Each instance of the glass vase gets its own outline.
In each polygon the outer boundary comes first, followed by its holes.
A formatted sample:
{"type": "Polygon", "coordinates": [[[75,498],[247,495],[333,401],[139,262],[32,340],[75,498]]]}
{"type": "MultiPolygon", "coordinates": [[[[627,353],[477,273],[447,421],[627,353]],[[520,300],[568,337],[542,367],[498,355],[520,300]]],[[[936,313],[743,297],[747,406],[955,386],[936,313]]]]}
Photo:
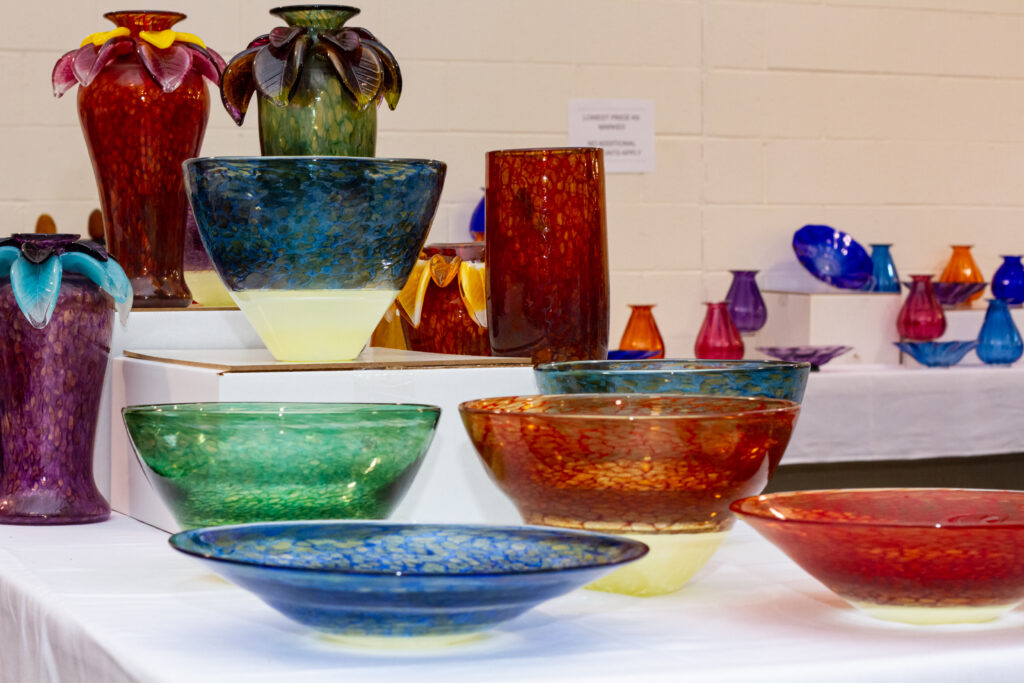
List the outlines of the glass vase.
{"type": "MultiPolygon", "coordinates": [[[[958,282],[979,283],[984,282],[984,278],[980,271],[971,254],[972,245],[952,245],[953,252],[949,261],[939,278],[939,282],[958,282]]],[[[981,291],[965,300],[969,303],[981,298],[985,292],[981,291]]]]}
{"type": "Polygon", "coordinates": [[[619,350],[631,350],[652,351],[656,353],[649,358],[664,359],[664,343],[652,312],[654,305],[631,305],[631,313],[619,344],[619,350]]]}
{"type": "Polygon", "coordinates": [[[931,275],[912,275],[909,293],[899,313],[897,320],[897,330],[902,338],[917,341],[929,341],[940,337],[946,330],[946,320],[940,303],[934,292],[931,275]]]}
{"type": "Polygon", "coordinates": [[[185,281],[183,264],[186,206],[181,165],[184,160],[198,156],[211,106],[198,59],[191,56],[194,51],[175,42],[163,49],[152,48],[155,69],[144,62],[141,56],[152,47],[140,35],[168,31],[186,16],[177,12],[111,12],[103,15],[115,23],[136,45],[105,65],[87,86],[82,84],[77,94],[79,117],[96,176],[105,224],[106,249],[119,261],[132,283],[135,307],[187,307],[193,300],[185,281]],[[164,75],[170,68],[160,60],[179,62],[182,54],[192,62],[176,87],[159,83],[153,73],[164,75]]]}
{"type": "Polygon", "coordinates": [[[754,270],[732,270],[733,279],[725,299],[733,322],[738,330],[742,333],[752,333],[761,329],[767,321],[767,310],[755,278],[758,271],[754,270]]]}
{"type": "Polygon", "coordinates": [[[992,292],[995,298],[1003,300],[1010,305],[1019,305],[1024,302],[1024,266],[1019,255],[1003,256],[1003,262],[993,276],[991,286],[992,292]]]}
{"type": "MultiPolygon", "coordinates": [[[[486,322],[486,304],[484,288],[484,242],[430,244],[422,251],[425,282],[416,320],[415,306],[412,314],[403,307],[401,318],[409,350],[460,355],[489,356],[490,352],[486,322]]],[[[411,279],[407,286],[421,287],[411,279]]]]}
{"type": "Polygon", "coordinates": [[[739,360],[744,357],[744,345],[738,329],[732,321],[726,302],[708,302],[706,314],[695,343],[695,354],[697,359],[739,360]]]}
{"type": "Polygon", "coordinates": [[[31,324],[14,298],[10,278],[0,279],[0,320],[4,328],[0,340],[0,373],[4,388],[3,414],[0,420],[0,442],[4,448],[0,460],[0,523],[43,525],[99,522],[109,518],[110,508],[93,482],[93,445],[112,332],[113,299],[84,277],[64,273],[57,304],[47,325],[39,330],[31,324]]]}
{"type": "Polygon", "coordinates": [[[978,337],[977,355],[984,362],[988,364],[1011,364],[1018,360],[1024,353],[1024,342],[1013,320],[1005,300],[997,299],[990,299],[983,324],[978,337]]]}
{"type": "Polygon", "coordinates": [[[609,328],[609,296],[603,155],[600,148],[563,148],[492,151],[487,154],[486,217],[487,315],[492,353],[499,356],[530,356],[533,362],[603,359],[607,356],[609,328]]]}
{"type": "Polygon", "coordinates": [[[891,244],[871,244],[871,258],[873,265],[872,279],[870,291],[886,293],[900,293],[899,277],[891,253],[891,244]]]}

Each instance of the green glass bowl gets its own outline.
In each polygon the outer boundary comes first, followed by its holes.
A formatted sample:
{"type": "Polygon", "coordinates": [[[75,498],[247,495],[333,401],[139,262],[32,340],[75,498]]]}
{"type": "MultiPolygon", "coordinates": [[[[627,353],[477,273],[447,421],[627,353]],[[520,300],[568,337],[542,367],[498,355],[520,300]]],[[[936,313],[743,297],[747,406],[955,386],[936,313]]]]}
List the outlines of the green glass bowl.
{"type": "Polygon", "coordinates": [[[441,412],[437,406],[405,404],[253,403],[196,403],[123,407],[122,414],[134,449],[150,481],[183,529],[263,521],[329,519],[384,519],[393,511],[410,485],[430,445],[441,412]]]}

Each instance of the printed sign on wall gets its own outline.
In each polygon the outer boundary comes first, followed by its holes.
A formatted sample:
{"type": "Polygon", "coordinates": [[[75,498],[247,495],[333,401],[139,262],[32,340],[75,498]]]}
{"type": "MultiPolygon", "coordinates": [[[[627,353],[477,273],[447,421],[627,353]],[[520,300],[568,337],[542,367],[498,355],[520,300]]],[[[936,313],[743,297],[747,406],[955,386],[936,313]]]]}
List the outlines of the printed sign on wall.
{"type": "Polygon", "coordinates": [[[607,173],[646,173],[655,171],[654,100],[612,99],[569,99],[569,146],[600,147],[604,149],[605,168],[607,173]]]}

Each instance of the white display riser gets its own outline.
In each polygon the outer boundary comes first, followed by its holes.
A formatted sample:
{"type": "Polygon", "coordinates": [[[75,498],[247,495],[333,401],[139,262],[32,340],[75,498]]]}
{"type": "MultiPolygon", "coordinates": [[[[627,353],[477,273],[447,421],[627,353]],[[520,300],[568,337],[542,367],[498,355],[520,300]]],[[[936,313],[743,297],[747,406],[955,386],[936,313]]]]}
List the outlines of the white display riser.
{"type": "Polygon", "coordinates": [[[175,363],[122,357],[114,361],[111,428],[111,504],[115,510],[172,533],[180,529],[148,481],[131,448],[119,411],[123,406],[156,403],[256,401],[293,402],[406,402],[439,405],[442,412],[433,443],[408,493],[391,518],[412,521],[513,524],[522,522],[512,503],[494,486],[466,435],[457,410],[458,403],[476,398],[538,393],[531,366],[447,368],[245,372],[227,372],[175,363]]]}
{"type": "Polygon", "coordinates": [[[113,362],[126,349],[199,349],[264,348],[257,334],[239,310],[190,308],[192,309],[134,309],[125,326],[115,321],[109,358],[100,405],[94,447],[94,476],[101,493],[110,499],[110,458],[106,455],[110,452],[111,396],[111,382],[113,362]]]}
{"type": "Polygon", "coordinates": [[[903,299],[897,294],[850,292],[835,289],[828,293],[762,291],[768,312],[767,323],[758,333],[744,337],[747,358],[766,358],[755,348],[762,346],[841,345],[852,346],[853,350],[833,360],[832,364],[869,364],[894,365],[899,363],[899,351],[893,344],[898,338],[895,322],[903,299]]]}

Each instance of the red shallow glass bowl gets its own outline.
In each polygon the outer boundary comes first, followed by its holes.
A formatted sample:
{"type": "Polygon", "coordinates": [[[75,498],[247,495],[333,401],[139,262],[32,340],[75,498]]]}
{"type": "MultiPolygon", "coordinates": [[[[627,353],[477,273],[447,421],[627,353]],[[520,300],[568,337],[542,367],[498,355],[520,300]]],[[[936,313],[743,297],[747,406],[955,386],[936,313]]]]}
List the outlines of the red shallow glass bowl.
{"type": "Polygon", "coordinates": [[[845,600],[878,618],[917,624],[976,622],[993,620],[1024,601],[1024,492],[1012,491],[956,489],[853,489],[775,493],[737,500],[729,507],[815,578],[845,600]]]}
{"type": "Polygon", "coordinates": [[[728,508],[729,501],[761,491],[776,468],[787,445],[800,408],[791,400],[660,394],[577,394],[488,398],[462,403],[459,408],[467,432],[497,485],[512,499],[527,523],[634,533],[695,533],[723,531],[731,527],[734,519],[728,508]]]}

